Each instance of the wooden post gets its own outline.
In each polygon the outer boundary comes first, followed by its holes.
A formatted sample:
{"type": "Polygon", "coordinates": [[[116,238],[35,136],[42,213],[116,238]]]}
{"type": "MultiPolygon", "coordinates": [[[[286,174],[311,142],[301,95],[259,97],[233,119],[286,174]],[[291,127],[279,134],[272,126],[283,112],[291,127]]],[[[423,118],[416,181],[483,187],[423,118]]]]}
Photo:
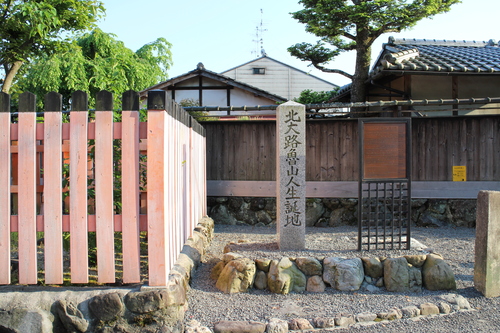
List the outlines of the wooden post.
{"type": "Polygon", "coordinates": [[[148,250],[149,286],[165,286],[166,284],[171,264],[169,250],[169,213],[174,208],[169,205],[170,201],[168,197],[169,192],[173,187],[171,182],[170,173],[168,168],[171,167],[170,152],[171,154],[170,142],[167,138],[167,133],[171,124],[170,117],[165,110],[166,104],[166,91],[150,91],[148,94],[148,133],[147,142],[148,158],[147,162],[148,174],[148,189],[147,193],[148,205],[147,209],[148,213],[148,250]]]}
{"type": "Polygon", "coordinates": [[[170,116],[171,122],[167,135],[172,148],[171,154],[170,172],[168,173],[171,178],[172,190],[167,197],[168,203],[174,213],[167,221],[168,225],[170,229],[169,234],[170,243],[171,243],[169,254],[169,261],[172,265],[175,262],[177,255],[179,239],[179,217],[180,219],[179,204],[180,199],[179,192],[179,186],[178,182],[179,178],[179,165],[178,148],[180,139],[179,134],[179,121],[178,119],[179,115],[178,111],[174,106],[173,100],[169,99],[167,101],[167,111],[170,116]]]}
{"type": "Polygon", "coordinates": [[[70,249],[71,283],[88,283],[88,233],[87,194],[87,172],[88,150],[88,97],[86,93],[82,91],[77,91],[72,94],[72,109],[70,113],[70,237],[70,249]]]}
{"type": "Polygon", "coordinates": [[[62,167],[62,95],[55,92],[50,92],[45,97],[44,134],[44,191],[43,195],[44,199],[44,244],[45,266],[45,284],[63,284],[63,254],[62,231],[62,185],[61,181],[62,167]]]}
{"type": "Polygon", "coordinates": [[[115,283],[114,230],[113,170],[113,94],[107,91],[100,91],[96,97],[95,132],[95,193],[96,215],[96,234],[98,277],[98,283],[115,283]]]}
{"type": "Polygon", "coordinates": [[[28,91],[19,95],[19,130],[18,134],[19,150],[19,200],[18,223],[19,271],[19,284],[37,284],[37,250],[36,227],[36,96],[28,91]]]}
{"type": "Polygon", "coordinates": [[[123,265],[123,283],[136,283],[140,282],[140,242],[139,219],[140,212],[139,165],[139,96],[137,92],[131,90],[124,93],[122,97],[122,162],[121,166],[122,170],[122,233],[123,265]]]}
{"type": "Polygon", "coordinates": [[[10,284],[11,280],[11,250],[10,238],[11,232],[10,227],[11,211],[10,207],[11,201],[11,143],[11,128],[10,95],[0,92],[0,161],[4,161],[0,165],[0,194],[0,285],[5,284],[10,284]]]}

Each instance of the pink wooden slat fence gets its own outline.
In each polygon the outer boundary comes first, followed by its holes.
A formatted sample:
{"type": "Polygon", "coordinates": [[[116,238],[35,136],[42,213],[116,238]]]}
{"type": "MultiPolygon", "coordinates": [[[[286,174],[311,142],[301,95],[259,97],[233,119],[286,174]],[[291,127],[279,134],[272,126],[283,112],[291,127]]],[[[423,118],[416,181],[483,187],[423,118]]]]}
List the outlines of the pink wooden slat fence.
{"type": "Polygon", "coordinates": [[[44,119],[45,128],[44,135],[44,165],[49,165],[52,167],[44,169],[44,191],[48,194],[44,196],[44,205],[45,209],[44,216],[45,245],[44,249],[46,258],[45,261],[45,282],[48,284],[63,284],[63,264],[62,260],[63,256],[62,227],[62,212],[61,208],[62,196],[62,184],[61,180],[62,170],[62,96],[54,92],[48,93],[45,100],[46,108],[49,112],[45,112],[44,119]]]}
{"type": "Polygon", "coordinates": [[[46,109],[42,123],[36,123],[35,95],[26,92],[20,96],[18,122],[11,122],[10,95],[0,93],[0,173],[0,284],[11,284],[11,253],[18,250],[19,284],[36,284],[38,279],[37,254],[37,231],[43,231],[44,280],[45,284],[62,284],[64,271],[63,232],[70,232],[69,260],[71,283],[85,283],[89,281],[88,246],[88,233],[95,231],[97,246],[97,274],[99,283],[115,283],[115,232],[122,231],[123,283],[141,283],[140,231],[148,231],[148,282],[152,287],[165,285],[170,271],[184,243],[191,234],[199,218],[206,214],[205,130],[174,102],[167,101],[165,91],[153,91],[148,98],[148,124],[139,122],[139,101],[137,92],[128,91],[122,97],[122,123],[113,123],[112,94],[100,91],[96,100],[95,120],[88,122],[87,94],[76,91],[72,97],[72,110],[69,116],[69,123],[62,123],[61,94],[48,93],[45,100],[46,109]],[[140,151],[147,151],[147,214],[140,214],[141,187],[139,157],[140,151]],[[69,153],[69,215],[63,214],[63,196],[62,177],[63,155],[69,153]],[[114,214],[114,169],[118,165],[121,172],[121,215],[114,214]],[[88,200],[88,175],[94,178],[95,200],[88,200]],[[114,139],[120,139],[121,160],[113,160],[114,139]],[[17,195],[17,215],[13,215],[11,197],[17,195]],[[17,249],[12,247],[11,239],[13,231],[18,233],[17,249]],[[95,215],[89,214],[89,204],[95,206],[95,215]],[[89,152],[89,140],[93,140],[93,156],[89,152]],[[95,165],[89,174],[89,163],[95,165]]]}
{"type": "MultiPolygon", "coordinates": [[[[10,123],[11,114],[7,112],[0,112],[0,161],[4,161],[0,165],[0,272],[6,272],[0,275],[0,284],[10,284],[11,277],[10,272],[11,261],[10,238],[10,217],[11,195],[10,187],[11,183],[11,166],[10,162],[11,152],[10,123]]],[[[6,110],[10,108],[10,95],[0,93],[0,110],[6,110]]]]}

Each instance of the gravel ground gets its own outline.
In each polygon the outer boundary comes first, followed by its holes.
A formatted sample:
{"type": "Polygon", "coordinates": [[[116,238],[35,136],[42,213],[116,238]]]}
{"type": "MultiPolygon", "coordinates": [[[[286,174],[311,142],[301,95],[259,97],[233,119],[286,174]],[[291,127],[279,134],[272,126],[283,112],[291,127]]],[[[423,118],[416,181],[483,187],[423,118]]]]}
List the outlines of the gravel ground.
{"type": "MultiPolygon", "coordinates": [[[[374,257],[378,256],[395,257],[407,254],[422,254],[422,250],[397,250],[357,252],[357,227],[317,228],[307,228],[306,233],[306,250],[279,252],[276,240],[276,232],[274,228],[241,226],[226,226],[216,225],[214,238],[202,263],[193,277],[188,297],[189,309],[186,315],[186,321],[197,320],[204,326],[213,327],[214,323],[224,320],[267,322],[271,318],[279,318],[285,320],[300,318],[332,317],[340,313],[384,312],[394,307],[400,308],[411,305],[419,305],[426,302],[439,303],[441,295],[450,293],[424,290],[420,293],[400,293],[388,292],[384,289],[372,293],[364,291],[352,292],[342,292],[328,287],[324,293],[294,293],[283,295],[253,289],[248,292],[229,295],[219,291],[209,276],[212,268],[222,256],[225,245],[232,241],[251,242],[238,244],[238,252],[250,258],[265,258],[278,259],[284,256],[293,257],[309,256],[318,258],[332,256],[351,258],[358,257],[374,257]]],[[[368,326],[355,326],[348,329],[338,329],[334,331],[368,332],[500,332],[500,298],[485,298],[473,288],[474,248],[475,229],[445,227],[436,229],[420,228],[412,228],[412,238],[425,245],[425,250],[441,254],[453,269],[457,283],[456,293],[467,298],[474,311],[456,312],[446,316],[428,317],[420,317],[415,320],[406,319],[390,322],[386,321],[368,326]]]]}

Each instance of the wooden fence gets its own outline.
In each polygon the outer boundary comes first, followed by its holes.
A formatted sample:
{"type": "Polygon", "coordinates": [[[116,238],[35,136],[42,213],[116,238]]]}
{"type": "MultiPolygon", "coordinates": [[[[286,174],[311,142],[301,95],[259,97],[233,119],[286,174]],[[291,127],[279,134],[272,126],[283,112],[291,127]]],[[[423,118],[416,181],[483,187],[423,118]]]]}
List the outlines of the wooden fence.
{"type": "Polygon", "coordinates": [[[103,91],[96,96],[96,112],[89,112],[86,93],[79,91],[72,95],[72,109],[67,118],[61,111],[62,99],[58,93],[47,93],[43,116],[37,118],[35,96],[30,93],[20,94],[18,115],[14,118],[10,111],[10,95],[0,93],[0,216],[0,284],[11,284],[11,235],[17,231],[18,237],[19,284],[34,284],[38,283],[37,250],[37,231],[44,234],[44,284],[62,284],[64,255],[63,246],[63,233],[69,232],[70,240],[69,255],[71,283],[89,283],[89,232],[95,232],[97,249],[97,274],[99,283],[115,283],[115,232],[122,232],[123,283],[141,283],[140,232],[147,231],[149,286],[166,286],[168,274],[184,243],[194,229],[199,218],[206,214],[206,174],[204,166],[206,162],[204,129],[175,103],[167,101],[165,91],[150,92],[147,114],[148,122],[139,122],[139,98],[136,92],[125,92],[122,101],[121,122],[113,122],[113,98],[111,93],[103,91]],[[140,154],[147,154],[147,168],[141,167],[140,154]],[[69,199],[63,200],[63,195],[68,189],[63,186],[66,181],[69,185],[69,199]],[[63,179],[64,167],[69,165],[69,179],[63,179]],[[121,188],[121,198],[113,198],[117,188],[121,188]],[[69,205],[68,214],[63,213],[65,203],[69,205]]]}
{"type": "MultiPolygon", "coordinates": [[[[417,181],[452,181],[452,166],[467,166],[467,181],[500,181],[500,115],[489,116],[474,116],[427,118],[412,118],[412,180],[417,181]]],[[[275,136],[275,122],[256,122],[203,122],[207,132],[207,153],[210,157],[207,166],[207,180],[241,180],[270,181],[275,180],[276,159],[275,136]]],[[[308,120],[306,131],[306,150],[307,156],[306,177],[307,181],[357,181],[359,172],[358,124],[356,119],[308,120]]]]}
{"type": "MultiPolygon", "coordinates": [[[[420,198],[475,198],[479,190],[500,190],[500,114],[486,116],[472,116],[424,118],[412,118],[412,168],[413,196],[420,198]],[[467,182],[453,182],[453,166],[465,166],[467,182]]],[[[270,197],[275,196],[276,190],[274,182],[276,166],[275,122],[203,122],[207,132],[207,153],[210,157],[207,163],[208,196],[253,196],[270,197]]],[[[306,165],[307,197],[357,197],[357,184],[359,171],[358,123],[356,119],[331,119],[309,120],[306,125],[306,165]]]]}

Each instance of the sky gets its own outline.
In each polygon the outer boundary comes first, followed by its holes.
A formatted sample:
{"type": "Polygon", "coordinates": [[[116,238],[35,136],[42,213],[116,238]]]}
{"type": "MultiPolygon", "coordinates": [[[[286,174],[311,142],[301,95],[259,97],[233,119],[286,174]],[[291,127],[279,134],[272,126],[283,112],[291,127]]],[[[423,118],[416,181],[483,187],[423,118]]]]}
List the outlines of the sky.
{"type": "MultiPolygon", "coordinates": [[[[134,1],[113,0],[102,0],[106,9],[106,16],[97,24],[105,32],[115,34],[117,39],[123,41],[127,47],[135,51],[145,44],[162,37],[172,44],[173,65],[169,71],[169,77],[175,77],[195,69],[198,63],[202,62],[206,69],[219,73],[252,60],[259,56],[261,47],[265,50],[267,56],[341,86],[351,82],[346,78],[337,74],[324,73],[293,57],[287,51],[288,47],[300,42],[315,43],[319,38],[306,32],[304,25],[293,19],[289,13],[303,9],[297,0],[149,0],[134,1]]],[[[486,41],[493,39],[500,42],[500,34],[498,14],[500,10],[500,0],[462,0],[461,4],[454,5],[450,12],[420,21],[414,28],[398,33],[383,34],[374,44],[372,52],[372,62],[376,59],[389,37],[427,39],[466,40],[486,41]]],[[[354,70],[355,52],[347,52],[338,57],[326,67],[341,69],[352,74],[354,70]]]]}

